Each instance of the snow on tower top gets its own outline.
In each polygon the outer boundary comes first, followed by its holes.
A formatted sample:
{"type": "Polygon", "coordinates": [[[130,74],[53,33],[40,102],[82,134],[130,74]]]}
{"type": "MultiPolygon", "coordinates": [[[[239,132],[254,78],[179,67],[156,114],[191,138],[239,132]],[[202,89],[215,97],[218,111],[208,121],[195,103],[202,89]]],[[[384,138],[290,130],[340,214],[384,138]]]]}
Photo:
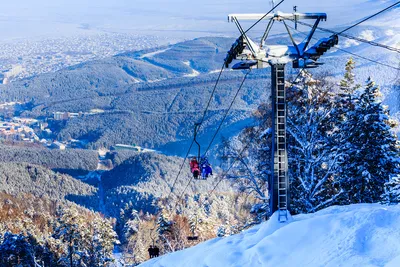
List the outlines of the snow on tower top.
{"type": "Polygon", "coordinates": [[[229,22],[233,22],[235,18],[239,20],[258,20],[262,18],[266,20],[274,18],[279,19],[297,20],[302,19],[317,19],[326,20],[327,18],[327,14],[325,13],[285,13],[278,11],[274,13],[266,16],[265,15],[265,14],[258,13],[240,14],[229,14],[228,16],[228,20],[229,22]]]}

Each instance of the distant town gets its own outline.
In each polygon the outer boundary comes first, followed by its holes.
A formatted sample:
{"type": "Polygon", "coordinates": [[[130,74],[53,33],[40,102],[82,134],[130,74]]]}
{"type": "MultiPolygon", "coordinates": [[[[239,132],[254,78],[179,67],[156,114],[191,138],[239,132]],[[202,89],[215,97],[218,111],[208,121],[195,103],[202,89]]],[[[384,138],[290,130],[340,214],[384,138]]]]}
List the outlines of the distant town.
{"type": "MultiPolygon", "coordinates": [[[[53,121],[58,121],[67,120],[76,117],[93,114],[95,113],[84,113],[54,112],[51,117],[46,118],[43,120],[39,120],[30,118],[14,117],[4,116],[0,118],[0,139],[9,143],[18,143],[22,145],[34,144],[38,145],[39,144],[49,148],[64,150],[69,147],[72,148],[79,148],[85,146],[81,141],[72,139],[65,142],[58,141],[49,126],[49,123],[53,121]]],[[[13,107],[19,103],[11,102],[13,103],[0,104],[0,113],[7,114],[7,111],[12,114],[13,107]]]]}
{"type": "MultiPolygon", "coordinates": [[[[76,113],[68,112],[54,112],[48,117],[41,120],[35,119],[12,116],[20,103],[16,102],[10,102],[8,103],[0,104],[0,142],[10,143],[25,146],[42,146],[51,149],[55,149],[64,150],[70,148],[85,148],[86,143],[85,140],[81,140],[71,139],[62,141],[58,140],[56,135],[50,127],[53,122],[65,121],[84,116],[89,116],[104,112],[103,110],[98,109],[94,109],[89,112],[80,112],[76,113]]],[[[149,149],[143,148],[134,144],[116,144],[108,148],[102,148],[106,151],[115,150],[127,150],[139,152],[154,151],[149,149]]]]}
{"type": "Polygon", "coordinates": [[[44,73],[54,72],[64,68],[92,60],[100,59],[113,56],[128,51],[137,51],[168,44],[174,41],[169,38],[153,36],[130,34],[107,33],[89,35],[54,39],[47,39],[38,41],[30,40],[19,40],[9,43],[0,43],[0,83],[6,84],[10,82],[44,73]]]}

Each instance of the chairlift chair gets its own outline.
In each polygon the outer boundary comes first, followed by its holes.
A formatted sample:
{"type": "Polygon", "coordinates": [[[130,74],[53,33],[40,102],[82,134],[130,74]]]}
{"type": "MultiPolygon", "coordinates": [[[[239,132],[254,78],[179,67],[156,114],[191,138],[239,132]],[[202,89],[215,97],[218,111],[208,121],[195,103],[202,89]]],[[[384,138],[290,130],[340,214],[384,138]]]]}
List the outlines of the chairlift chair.
{"type": "MultiPolygon", "coordinates": [[[[155,244],[155,238],[152,236],[150,236],[152,240],[152,245],[149,246],[148,250],[150,258],[154,258],[159,257],[160,250],[155,244]]],[[[154,230],[153,228],[152,230],[154,230]]]]}
{"type": "Polygon", "coordinates": [[[201,124],[200,123],[196,123],[195,125],[194,132],[194,142],[197,144],[198,148],[198,152],[197,157],[193,157],[191,161],[190,160],[191,172],[193,174],[193,178],[196,180],[206,180],[208,176],[209,175],[203,175],[203,169],[201,159],[202,159],[201,154],[201,148],[200,144],[197,140],[197,138],[198,130],[201,124]],[[197,165],[197,167],[195,168],[193,167],[192,162],[193,162],[196,161],[197,165]]]}
{"type": "Polygon", "coordinates": [[[196,216],[195,218],[195,222],[194,227],[191,227],[191,235],[189,236],[187,236],[187,240],[190,241],[197,241],[199,238],[199,236],[195,235],[195,233],[197,226],[197,215],[194,216],[196,216]]]}
{"type": "Polygon", "coordinates": [[[187,239],[189,241],[197,241],[198,240],[198,236],[192,235],[193,236],[188,236],[187,239]]]}

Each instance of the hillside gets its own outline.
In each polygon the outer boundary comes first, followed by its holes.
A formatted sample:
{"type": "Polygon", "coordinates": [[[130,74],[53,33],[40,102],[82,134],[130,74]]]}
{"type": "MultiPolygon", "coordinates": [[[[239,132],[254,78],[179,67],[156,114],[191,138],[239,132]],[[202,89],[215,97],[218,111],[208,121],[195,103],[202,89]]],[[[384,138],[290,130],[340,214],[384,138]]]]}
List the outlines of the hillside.
{"type": "Polygon", "coordinates": [[[78,149],[58,150],[52,150],[44,148],[10,146],[4,145],[0,145],[0,162],[29,163],[42,166],[51,169],[64,172],[82,172],[96,170],[98,162],[98,151],[78,149]]]}
{"type": "MultiPolygon", "coordinates": [[[[175,181],[179,168],[182,163],[183,159],[176,157],[167,156],[154,153],[140,153],[125,160],[112,170],[104,173],[102,176],[102,189],[104,190],[106,210],[108,214],[118,218],[121,209],[123,209],[128,202],[132,202],[133,207],[137,210],[150,211],[154,212],[156,207],[153,201],[158,198],[165,198],[170,194],[171,188],[175,181]]],[[[194,191],[199,194],[206,193],[212,189],[219,180],[221,178],[215,175],[207,180],[195,181],[190,184],[186,191],[187,194],[192,195],[194,191]]],[[[187,185],[191,177],[188,161],[184,167],[175,184],[174,189],[175,194],[182,192],[187,185]]],[[[221,183],[217,190],[220,191],[230,192],[232,189],[229,183],[221,183]]],[[[169,196],[174,198],[174,195],[169,196]]]]}
{"type": "MultiPolygon", "coordinates": [[[[0,102],[19,101],[25,103],[20,115],[38,118],[51,118],[54,112],[84,112],[85,116],[71,119],[53,129],[56,138],[61,140],[78,139],[87,143],[87,148],[97,149],[103,147],[107,148],[118,143],[135,144],[158,150],[169,155],[185,156],[185,148],[193,135],[193,124],[200,119],[216,80],[224,58],[235,38],[203,37],[173,45],[147,50],[124,53],[107,59],[83,63],[60,71],[41,75],[6,85],[0,85],[0,102]]],[[[343,74],[344,66],[349,57],[353,57],[357,63],[356,74],[364,81],[372,74],[375,81],[382,86],[387,102],[393,113],[399,111],[398,96],[398,58],[396,53],[341,37],[338,51],[333,49],[320,60],[325,64],[311,73],[337,77],[343,74]],[[365,58],[392,66],[378,66],[365,58]]],[[[264,70],[253,70],[238,97],[223,127],[226,131],[221,134],[227,137],[236,136],[243,127],[252,124],[251,118],[252,112],[259,104],[268,100],[270,69],[264,70]]],[[[211,138],[211,133],[217,126],[234,95],[244,74],[226,70],[222,75],[203,128],[199,131],[199,138],[202,143],[207,143],[211,138]]],[[[390,29],[378,25],[373,22],[353,29],[348,34],[397,47],[399,41],[395,34],[396,28],[390,29]]],[[[306,26],[299,26],[299,31],[293,33],[296,40],[301,41],[309,30],[306,26]]],[[[286,35],[279,34],[271,37],[271,43],[285,43],[289,41],[286,35]]],[[[287,80],[291,81],[296,72],[287,66],[287,80]]],[[[379,20],[398,14],[398,10],[394,10],[379,20]]],[[[327,37],[327,33],[317,32],[315,38],[327,37]]]]}
{"type": "MultiPolygon", "coordinates": [[[[206,37],[155,49],[126,53],[107,59],[85,63],[56,72],[41,75],[6,85],[0,85],[0,102],[19,101],[25,103],[21,116],[28,116],[36,118],[51,118],[53,112],[83,112],[87,115],[69,120],[53,129],[58,139],[63,140],[76,139],[86,141],[89,148],[109,147],[118,143],[135,144],[156,149],[166,154],[184,156],[187,143],[193,137],[193,124],[200,119],[214,85],[226,53],[234,38],[206,37]],[[100,113],[90,113],[95,109],[100,113]]],[[[251,118],[252,112],[259,104],[268,100],[270,69],[252,71],[237,99],[222,129],[230,129],[221,134],[227,137],[235,136],[245,126],[252,124],[251,118]]],[[[224,71],[209,110],[204,126],[199,133],[199,138],[202,143],[207,143],[233,97],[244,74],[240,72],[224,71]]],[[[376,81],[381,85],[386,96],[386,102],[394,112],[398,112],[397,70],[383,66],[376,67],[375,63],[353,56],[357,63],[356,74],[364,81],[372,72],[376,81]]],[[[372,60],[379,60],[394,67],[398,67],[398,58],[395,53],[360,43],[351,42],[343,37],[339,48],[351,53],[370,56],[372,60]]],[[[336,77],[342,75],[345,63],[351,55],[341,50],[333,49],[320,60],[327,64],[311,72],[336,77]]],[[[368,25],[352,30],[351,35],[362,37],[368,33],[375,41],[394,45],[399,42],[387,29],[374,25],[368,25]]],[[[271,43],[281,43],[287,41],[283,34],[272,37],[271,43]]],[[[288,67],[287,72],[287,80],[291,80],[296,73],[288,67]]],[[[294,33],[295,38],[300,41],[304,38],[302,33],[294,33]]],[[[317,32],[316,37],[326,37],[326,33],[317,32]]],[[[305,26],[299,28],[303,33],[308,31],[305,26]]]]}
{"type": "MultiPolygon", "coordinates": [[[[13,65],[4,60],[0,67],[8,72],[0,75],[0,104],[0,266],[27,265],[20,255],[27,254],[16,242],[21,239],[34,237],[25,251],[33,255],[34,266],[108,266],[114,251],[123,266],[186,267],[373,266],[400,267],[400,205],[360,204],[354,203],[400,203],[400,144],[395,132],[400,130],[394,119],[400,119],[400,56],[397,52],[355,39],[360,38],[400,49],[400,8],[395,8],[354,27],[348,27],[396,0],[343,0],[326,3],[304,0],[298,7],[299,12],[327,12],[329,20],[318,25],[338,32],[344,30],[351,38],[340,37],[340,42],[320,58],[318,68],[302,72],[288,64],[285,70],[285,79],[277,78],[278,85],[285,87],[287,111],[274,112],[287,118],[271,121],[271,68],[234,71],[226,68],[220,74],[227,52],[240,34],[234,24],[225,22],[225,15],[231,12],[262,12],[270,7],[268,1],[257,11],[253,2],[228,5],[207,0],[189,4],[182,0],[156,4],[149,0],[139,0],[124,10],[123,18],[139,12],[133,23],[124,21],[127,31],[131,25],[138,27],[145,20],[162,21],[163,16],[175,16],[155,28],[141,27],[150,36],[162,30],[168,37],[155,48],[132,37],[132,51],[114,53],[88,61],[73,52],[82,38],[74,39],[75,45],[59,40],[45,44],[64,51],[72,56],[44,52],[38,57],[21,38],[12,50],[26,53],[30,57],[21,57],[3,48],[0,57],[15,57],[13,65]],[[287,207],[295,215],[285,224],[279,224],[276,215],[270,216],[271,187],[274,179],[278,187],[277,198],[281,203],[284,191],[291,198],[287,207]],[[197,153],[197,143],[200,147],[199,154],[207,153],[214,175],[205,180],[193,180],[187,160],[197,153]],[[7,79],[22,69],[24,62],[40,67],[42,71],[7,79]],[[155,244],[159,247],[161,257],[148,261],[148,248],[155,244]],[[56,69],[44,68],[42,64],[49,61],[58,64],[56,69]],[[190,40],[193,27],[198,34],[209,36],[190,40]],[[272,140],[273,124],[277,130],[277,146],[272,140]],[[274,143],[281,163],[274,164],[274,143]],[[194,126],[201,120],[200,127],[194,140],[194,126]],[[154,19],[160,9],[164,15],[154,19]],[[283,189],[282,177],[288,180],[283,189]],[[199,5],[208,11],[200,13],[199,5]]],[[[311,29],[297,21],[286,20],[287,24],[277,22],[266,43],[266,60],[278,59],[273,55],[285,45],[303,41],[311,29]],[[281,45],[279,49],[268,47],[271,43],[281,45]],[[285,31],[293,27],[290,38],[285,31]]],[[[93,41],[85,43],[88,54],[96,54],[97,49],[108,50],[110,43],[93,41]]],[[[248,35],[258,43],[269,21],[261,21],[248,35]]],[[[310,45],[335,33],[318,29],[310,45]]],[[[284,1],[281,11],[291,12],[295,2],[284,1]]],[[[105,13],[98,16],[104,24],[114,20],[105,13]]],[[[88,14],[87,19],[81,26],[93,31],[88,14]]],[[[47,14],[61,15],[50,8],[42,8],[47,14]]],[[[118,3],[113,3],[108,10],[117,12],[118,3]]],[[[278,110],[283,106],[278,93],[278,110]]],[[[102,30],[112,31],[112,23],[102,30]]],[[[251,25],[249,21],[242,24],[244,29],[251,25]]],[[[99,8],[87,8],[92,12],[99,12],[99,8]]]]}
{"type": "Polygon", "coordinates": [[[377,204],[358,204],[347,206],[334,206],[313,214],[294,216],[289,223],[279,224],[275,214],[269,221],[237,235],[224,238],[216,238],[191,248],[148,261],[140,266],[164,267],[209,266],[207,267],[235,266],[239,267],[278,266],[382,266],[390,267],[400,265],[400,206],[384,206],[377,204]]]}
{"type": "MultiPolygon", "coordinates": [[[[53,112],[83,112],[87,115],[69,120],[52,129],[60,140],[78,139],[87,142],[89,148],[109,147],[118,143],[135,144],[160,150],[168,154],[181,155],[185,153],[181,148],[193,134],[193,125],[202,115],[201,110],[206,104],[216,79],[226,53],[233,41],[229,38],[201,38],[157,49],[122,54],[108,59],[85,63],[56,72],[41,75],[6,85],[0,85],[0,102],[19,101],[24,103],[21,115],[37,118],[51,118],[53,112]],[[90,113],[96,109],[101,113],[90,113]]],[[[249,77],[248,82],[243,89],[233,107],[232,112],[226,120],[226,126],[233,126],[227,135],[236,135],[243,126],[252,122],[248,120],[255,108],[268,95],[264,88],[269,84],[265,79],[270,74],[263,71],[254,71],[249,77]]],[[[205,126],[211,129],[216,128],[235,93],[243,76],[242,72],[230,72],[226,71],[223,75],[209,112],[205,126]]],[[[199,134],[207,142],[211,135],[203,128],[199,134]]]]}
{"type": "MultiPolygon", "coordinates": [[[[146,192],[155,194],[159,197],[164,197],[169,194],[169,185],[171,186],[175,179],[180,166],[184,162],[182,158],[175,157],[149,152],[141,153],[130,157],[121,163],[111,171],[105,173],[102,177],[103,184],[105,189],[109,189],[124,186],[134,186],[146,192]]],[[[186,181],[189,181],[191,175],[188,162],[186,159],[186,163],[177,182],[178,187],[180,186],[184,186],[186,181]]],[[[196,191],[207,191],[207,188],[201,188],[214,181],[216,179],[212,177],[208,180],[199,182],[199,184],[194,184],[192,189],[196,191]]]]}
{"type": "MultiPolygon", "coordinates": [[[[20,195],[24,193],[29,193],[36,197],[47,197],[51,199],[63,200],[66,199],[77,200],[77,198],[84,200],[85,196],[89,199],[97,194],[95,188],[75,179],[70,176],[54,172],[44,167],[25,163],[0,163],[0,191],[12,195],[20,195]]],[[[79,203],[83,205],[88,203],[79,203]]]]}

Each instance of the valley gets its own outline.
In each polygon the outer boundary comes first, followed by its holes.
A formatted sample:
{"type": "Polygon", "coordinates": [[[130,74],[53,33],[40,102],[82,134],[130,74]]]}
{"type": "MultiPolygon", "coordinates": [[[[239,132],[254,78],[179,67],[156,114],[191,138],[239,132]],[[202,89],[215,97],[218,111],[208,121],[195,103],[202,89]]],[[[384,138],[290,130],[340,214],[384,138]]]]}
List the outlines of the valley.
{"type": "MultiPolygon", "coordinates": [[[[293,213],[285,224],[276,225],[274,215],[270,218],[269,191],[272,139],[271,69],[233,70],[222,66],[235,38],[210,32],[208,37],[188,38],[168,37],[165,32],[159,36],[120,33],[111,33],[68,39],[49,39],[29,45],[30,49],[24,51],[25,43],[21,42],[18,46],[6,45],[7,50],[0,53],[0,72],[4,72],[0,91],[0,260],[7,259],[3,254],[12,249],[12,240],[17,240],[35,252],[43,261],[42,266],[113,266],[135,266],[148,260],[150,246],[157,245],[162,254],[172,254],[147,262],[142,266],[184,266],[201,262],[208,266],[265,266],[265,262],[279,263],[279,257],[272,253],[261,255],[261,251],[274,251],[280,256],[288,252],[275,247],[282,240],[297,254],[308,253],[289,242],[305,243],[305,236],[314,237],[310,230],[315,228],[319,233],[334,236],[339,224],[352,235],[347,240],[344,233],[329,243],[336,248],[343,241],[381,246],[381,242],[373,242],[375,232],[392,233],[388,226],[391,217],[398,221],[398,207],[382,208],[400,201],[398,193],[400,180],[400,146],[397,135],[400,128],[400,58],[397,53],[344,38],[320,59],[323,64],[316,69],[296,70],[289,63],[281,85],[287,94],[288,149],[287,162],[293,199],[290,208],[293,213]],[[205,153],[214,173],[205,179],[196,179],[188,161],[205,153]],[[369,212],[385,217],[368,225],[369,212]],[[369,230],[375,231],[363,241],[357,234],[369,230]],[[195,124],[200,122],[200,127],[195,133],[195,124]],[[321,221],[330,227],[321,227],[321,221]]],[[[398,25],[388,25],[385,18],[399,15],[399,9],[394,9],[384,17],[352,29],[348,34],[399,48],[398,25]]],[[[282,45],[292,44],[280,31],[273,34],[268,41],[282,45]]],[[[299,42],[310,29],[299,24],[292,37],[299,42]]],[[[298,256],[302,263],[316,266],[323,261],[298,256]]],[[[392,254],[385,254],[382,262],[387,263],[394,259],[400,249],[395,247],[392,254]]],[[[346,246],[346,254],[356,251],[361,258],[363,248],[346,246]]],[[[330,36],[325,32],[316,31],[315,38],[320,39],[330,36]]],[[[351,259],[344,256],[332,262],[340,264],[351,259]]],[[[322,250],[326,258],[339,255],[322,250]]],[[[333,30],[340,31],[345,26],[335,25],[333,30]]],[[[297,261],[288,259],[286,265],[293,265],[297,261]]],[[[321,245],[327,240],[314,238],[321,245]]],[[[316,247],[309,245],[306,250],[313,251],[316,247]]]]}

